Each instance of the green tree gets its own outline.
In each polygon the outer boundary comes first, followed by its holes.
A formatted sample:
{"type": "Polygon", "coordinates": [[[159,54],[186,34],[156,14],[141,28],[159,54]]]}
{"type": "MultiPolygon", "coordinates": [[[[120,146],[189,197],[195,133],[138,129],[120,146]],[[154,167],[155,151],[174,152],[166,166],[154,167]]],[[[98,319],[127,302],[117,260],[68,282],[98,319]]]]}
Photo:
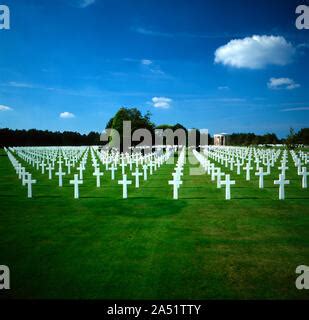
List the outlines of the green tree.
{"type": "Polygon", "coordinates": [[[286,142],[285,140],[288,149],[294,149],[296,147],[297,139],[297,134],[296,136],[295,131],[291,126],[289,133],[289,134],[286,139],[286,142]]]}
{"type": "Polygon", "coordinates": [[[300,130],[297,134],[297,142],[304,145],[309,145],[309,128],[304,128],[300,130]]]}
{"type": "MultiPolygon", "coordinates": [[[[150,119],[151,115],[148,111],[144,116],[137,108],[129,108],[121,107],[112,119],[110,119],[106,126],[106,128],[116,129],[120,136],[121,150],[123,149],[123,145],[124,139],[131,139],[134,131],[138,129],[146,129],[150,131],[153,137],[154,133],[155,126],[150,119]],[[124,137],[123,132],[123,121],[131,121],[131,137],[124,137]]],[[[132,146],[137,144],[140,142],[132,142],[132,146]]],[[[113,133],[111,138],[113,141],[113,133]]]]}

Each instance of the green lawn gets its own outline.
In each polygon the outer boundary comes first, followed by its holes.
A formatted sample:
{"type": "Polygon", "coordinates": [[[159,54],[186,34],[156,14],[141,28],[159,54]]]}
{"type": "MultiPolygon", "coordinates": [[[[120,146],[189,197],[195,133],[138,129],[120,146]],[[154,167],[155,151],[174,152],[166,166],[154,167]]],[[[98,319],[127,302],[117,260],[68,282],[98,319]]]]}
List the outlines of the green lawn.
{"type": "Polygon", "coordinates": [[[189,176],[189,163],[185,167],[184,182],[179,192],[180,200],[172,200],[172,188],[168,185],[174,166],[165,164],[146,182],[142,181],[140,189],[129,186],[129,199],[122,200],[122,186],[117,185],[117,180],[111,182],[109,173],[102,178],[102,188],[97,189],[90,162],[90,153],[84,183],[80,188],[80,199],[73,199],[73,187],[68,182],[74,175],[64,177],[64,188],[59,188],[55,178],[51,181],[33,168],[29,168],[38,182],[33,189],[34,199],[27,199],[27,190],[21,184],[5,153],[0,151],[0,236],[0,264],[9,266],[11,271],[11,291],[0,291],[0,296],[19,298],[110,298],[143,299],[298,299],[309,298],[309,292],[295,288],[295,268],[301,264],[309,265],[309,191],[301,188],[301,180],[291,162],[287,177],[292,183],[286,187],[286,201],[278,201],[278,186],[273,185],[274,177],[278,178],[278,171],[273,171],[271,177],[266,177],[264,190],[258,190],[258,178],[254,176],[250,182],[244,181],[245,173],[240,176],[232,173],[232,178],[236,179],[236,185],[232,187],[232,201],[224,201],[224,188],[218,190],[208,175],[189,176]]]}

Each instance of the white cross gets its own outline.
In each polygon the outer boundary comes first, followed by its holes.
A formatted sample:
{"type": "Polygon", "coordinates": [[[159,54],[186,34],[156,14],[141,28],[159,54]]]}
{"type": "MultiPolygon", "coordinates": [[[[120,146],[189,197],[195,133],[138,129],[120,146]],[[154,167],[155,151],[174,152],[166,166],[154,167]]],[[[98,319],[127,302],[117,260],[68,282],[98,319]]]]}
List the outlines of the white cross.
{"type": "Polygon", "coordinates": [[[153,169],[154,165],[152,161],[150,161],[150,163],[148,165],[150,169],[150,175],[154,174],[153,173],[153,169]]]}
{"type": "Polygon", "coordinates": [[[225,198],[226,200],[230,200],[231,199],[231,195],[230,188],[231,190],[231,185],[234,185],[235,183],[235,181],[234,180],[230,180],[230,175],[228,174],[226,174],[225,179],[225,181],[222,181],[221,184],[225,185],[226,189],[224,190],[226,191],[225,194],[225,198]]]}
{"type": "Polygon", "coordinates": [[[143,176],[145,182],[147,179],[147,171],[148,167],[145,163],[143,166],[143,176]]]}
{"type": "Polygon", "coordinates": [[[70,161],[67,162],[68,174],[71,174],[71,169],[72,165],[70,161]]]}
{"type": "Polygon", "coordinates": [[[78,168],[77,166],[77,170],[79,170],[79,177],[82,181],[83,179],[83,173],[84,167],[81,162],[78,168]]]}
{"type": "Polygon", "coordinates": [[[240,175],[240,169],[242,164],[239,162],[239,161],[238,159],[236,164],[237,170],[237,175],[240,175]]]}
{"type": "Polygon", "coordinates": [[[119,180],[118,183],[118,184],[122,184],[123,186],[123,197],[124,199],[128,197],[127,194],[127,186],[133,183],[132,182],[131,180],[127,180],[127,176],[125,173],[123,176],[123,180],[119,180]]]}
{"type": "Polygon", "coordinates": [[[178,179],[174,176],[174,179],[170,181],[168,181],[168,182],[169,185],[173,185],[173,199],[178,199],[178,189],[183,182],[182,181],[178,179]]]}
{"type": "Polygon", "coordinates": [[[259,176],[259,188],[264,188],[264,176],[267,175],[267,172],[263,172],[263,167],[259,167],[259,171],[254,174],[257,176],[259,176]]]}
{"type": "Polygon", "coordinates": [[[81,184],[84,182],[81,180],[79,180],[78,174],[74,174],[74,180],[70,180],[70,184],[73,184],[74,186],[74,197],[75,199],[79,198],[79,184],[81,184]]]}
{"type": "Polygon", "coordinates": [[[59,187],[62,187],[63,185],[63,178],[62,178],[65,174],[66,173],[62,171],[62,167],[60,165],[59,170],[59,171],[54,174],[58,176],[59,176],[59,187]]]}
{"type": "Polygon", "coordinates": [[[53,168],[51,164],[49,163],[48,167],[47,165],[47,170],[49,174],[49,180],[53,179],[52,178],[52,172],[53,168]]]}
{"type": "Polygon", "coordinates": [[[307,168],[306,167],[302,167],[302,171],[299,175],[303,176],[302,177],[302,188],[307,188],[307,177],[309,174],[307,171],[307,168]]]}
{"type": "Polygon", "coordinates": [[[32,184],[34,184],[38,181],[34,180],[32,180],[32,176],[29,172],[27,175],[27,179],[25,181],[26,185],[27,183],[28,189],[28,198],[32,198],[32,184]]]}
{"type": "Polygon", "coordinates": [[[63,162],[60,156],[58,162],[59,167],[61,167],[63,162]]]}
{"type": "Polygon", "coordinates": [[[271,173],[270,166],[271,168],[271,164],[272,163],[268,162],[267,162],[266,166],[267,164],[267,169],[266,173],[269,175],[271,173]]]}
{"type": "Polygon", "coordinates": [[[283,174],[279,174],[279,180],[275,180],[274,183],[275,184],[279,185],[279,200],[284,200],[285,198],[285,184],[289,184],[290,181],[289,180],[285,180],[285,175],[283,174]]]}
{"type": "Polygon", "coordinates": [[[232,159],[230,159],[229,163],[230,161],[230,170],[233,171],[234,167],[234,165],[235,161],[233,157],[232,159]]]}
{"type": "Polygon", "coordinates": [[[211,164],[211,181],[215,181],[215,177],[216,169],[214,166],[214,164],[211,164]]]}
{"type": "Polygon", "coordinates": [[[217,188],[221,188],[221,176],[223,176],[226,174],[222,172],[221,173],[221,168],[216,168],[217,170],[218,171],[214,174],[217,178],[217,188]]]}
{"type": "Polygon", "coordinates": [[[125,173],[125,168],[127,165],[126,163],[125,165],[123,158],[121,163],[122,171],[122,175],[126,174],[125,173]]]}
{"type": "Polygon", "coordinates": [[[43,161],[40,165],[41,169],[41,173],[44,174],[45,172],[45,167],[46,165],[43,161]]]}
{"type": "Polygon", "coordinates": [[[109,162],[110,161],[106,160],[105,165],[105,169],[106,171],[109,170],[109,162]]]}
{"type": "Polygon", "coordinates": [[[181,176],[183,176],[182,168],[177,168],[175,172],[173,173],[172,174],[173,178],[179,180],[180,180],[181,176]]]}
{"type": "Polygon", "coordinates": [[[96,168],[95,173],[94,171],[93,176],[96,176],[96,186],[99,187],[100,187],[100,177],[104,175],[104,173],[102,172],[100,172],[99,168],[96,168]]]}
{"type": "Polygon", "coordinates": [[[26,183],[26,177],[28,173],[26,172],[25,168],[22,168],[22,178],[21,176],[22,180],[22,185],[24,186],[26,183]]]}
{"type": "Polygon", "coordinates": [[[143,174],[139,172],[138,167],[137,165],[135,171],[135,172],[132,173],[132,176],[135,176],[135,187],[138,188],[139,188],[139,176],[142,176],[143,174]]]}
{"type": "Polygon", "coordinates": [[[20,167],[18,174],[18,178],[21,179],[23,177],[25,170],[25,168],[24,167],[20,167]]]}
{"type": "Polygon", "coordinates": [[[283,163],[280,165],[282,166],[277,169],[281,170],[281,174],[284,175],[285,178],[285,171],[289,168],[285,166],[285,163],[283,163]]]}
{"type": "Polygon", "coordinates": [[[154,169],[156,172],[157,168],[157,160],[155,158],[154,163],[154,169]]]}
{"type": "Polygon", "coordinates": [[[132,168],[133,164],[132,159],[129,159],[129,166],[131,172],[132,170],[132,168]]]}
{"type": "Polygon", "coordinates": [[[111,172],[111,179],[114,180],[115,178],[115,171],[117,171],[117,167],[113,165],[115,164],[113,162],[112,165],[110,169],[109,169],[111,172]]]}
{"type": "MultiPolygon", "coordinates": [[[[16,173],[19,174],[21,168],[21,164],[19,162],[15,167],[16,173]]],[[[19,176],[19,178],[20,178],[20,177],[19,176]]]]}
{"type": "Polygon", "coordinates": [[[250,167],[250,162],[248,161],[246,165],[243,169],[246,170],[246,181],[249,181],[250,179],[250,170],[254,168],[252,167],[250,167]]]}

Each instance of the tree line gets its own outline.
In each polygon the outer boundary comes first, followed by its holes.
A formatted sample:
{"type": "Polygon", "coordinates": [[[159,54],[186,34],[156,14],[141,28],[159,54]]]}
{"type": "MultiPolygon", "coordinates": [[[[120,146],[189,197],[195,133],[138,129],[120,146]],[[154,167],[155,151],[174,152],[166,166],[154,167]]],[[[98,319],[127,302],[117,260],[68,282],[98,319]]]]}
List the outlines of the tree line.
{"type": "Polygon", "coordinates": [[[0,130],[0,146],[42,146],[70,146],[93,145],[98,145],[100,142],[100,134],[96,132],[91,132],[88,134],[81,134],[77,132],[72,132],[68,131],[60,132],[58,131],[54,132],[46,130],[39,130],[35,129],[25,130],[14,130],[6,128],[0,130]]]}
{"type": "MultiPolygon", "coordinates": [[[[27,130],[13,130],[8,128],[4,128],[0,130],[0,146],[63,146],[98,145],[103,143],[100,140],[100,133],[93,131],[87,134],[81,134],[77,132],[66,131],[62,132],[56,131],[56,132],[33,129],[27,130]]],[[[154,138],[156,129],[171,129],[174,131],[178,129],[184,129],[187,134],[188,130],[182,125],[178,123],[173,125],[167,124],[155,125],[151,120],[151,115],[148,111],[144,116],[137,108],[126,108],[122,107],[117,112],[106,124],[106,129],[114,129],[119,132],[121,141],[123,140],[123,121],[131,121],[131,131],[133,132],[137,129],[144,128],[149,130],[154,138]]],[[[281,144],[286,143],[290,148],[298,144],[309,145],[309,128],[304,128],[297,132],[292,129],[286,139],[280,139],[273,133],[269,133],[262,135],[257,135],[253,133],[233,133],[228,136],[228,145],[243,145],[245,146],[263,144],[281,144]]],[[[201,133],[197,130],[196,139],[199,146],[200,140],[201,133]]],[[[213,145],[213,137],[208,134],[208,143],[213,145]]],[[[153,138],[153,143],[156,141],[153,138]]]]}

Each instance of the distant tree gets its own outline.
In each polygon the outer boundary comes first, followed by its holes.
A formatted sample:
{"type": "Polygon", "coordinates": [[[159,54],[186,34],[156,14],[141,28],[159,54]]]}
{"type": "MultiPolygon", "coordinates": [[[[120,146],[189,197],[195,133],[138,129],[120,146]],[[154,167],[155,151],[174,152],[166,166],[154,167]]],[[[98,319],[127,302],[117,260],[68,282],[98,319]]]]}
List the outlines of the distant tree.
{"type": "Polygon", "coordinates": [[[265,144],[278,144],[280,141],[274,133],[268,133],[263,136],[262,137],[262,143],[265,144]]]}
{"type": "Polygon", "coordinates": [[[99,133],[91,132],[87,135],[74,132],[65,131],[61,133],[62,132],[55,132],[39,130],[35,129],[25,130],[14,130],[6,128],[0,130],[0,147],[7,146],[58,146],[91,145],[95,145],[99,144],[99,133]]]}
{"type": "Polygon", "coordinates": [[[308,145],[309,145],[309,128],[304,128],[300,130],[297,134],[297,141],[299,144],[308,145]]]}
{"type": "Polygon", "coordinates": [[[156,126],[156,129],[162,129],[163,130],[168,129],[172,129],[172,131],[174,126],[173,125],[163,124],[161,125],[156,126]]]}
{"type": "Polygon", "coordinates": [[[294,149],[296,147],[297,141],[297,134],[296,136],[295,131],[291,126],[289,133],[289,134],[286,139],[285,143],[286,143],[288,149],[294,149]]]}
{"type": "MultiPolygon", "coordinates": [[[[123,143],[125,138],[131,139],[134,131],[138,129],[146,129],[150,131],[153,137],[154,133],[155,126],[150,119],[151,115],[148,111],[144,116],[137,108],[129,108],[121,107],[112,119],[110,119],[105,128],[116,129],[120,136],[121,149],[123,149],[123,143]],[[131,121],[131,137],[123,137],[123,121],[131,121]]],[[[132,142],[133,147],[140,142],[132,142]]],[[[110,139],[113,140],[113,135],[110,139]]]]}

